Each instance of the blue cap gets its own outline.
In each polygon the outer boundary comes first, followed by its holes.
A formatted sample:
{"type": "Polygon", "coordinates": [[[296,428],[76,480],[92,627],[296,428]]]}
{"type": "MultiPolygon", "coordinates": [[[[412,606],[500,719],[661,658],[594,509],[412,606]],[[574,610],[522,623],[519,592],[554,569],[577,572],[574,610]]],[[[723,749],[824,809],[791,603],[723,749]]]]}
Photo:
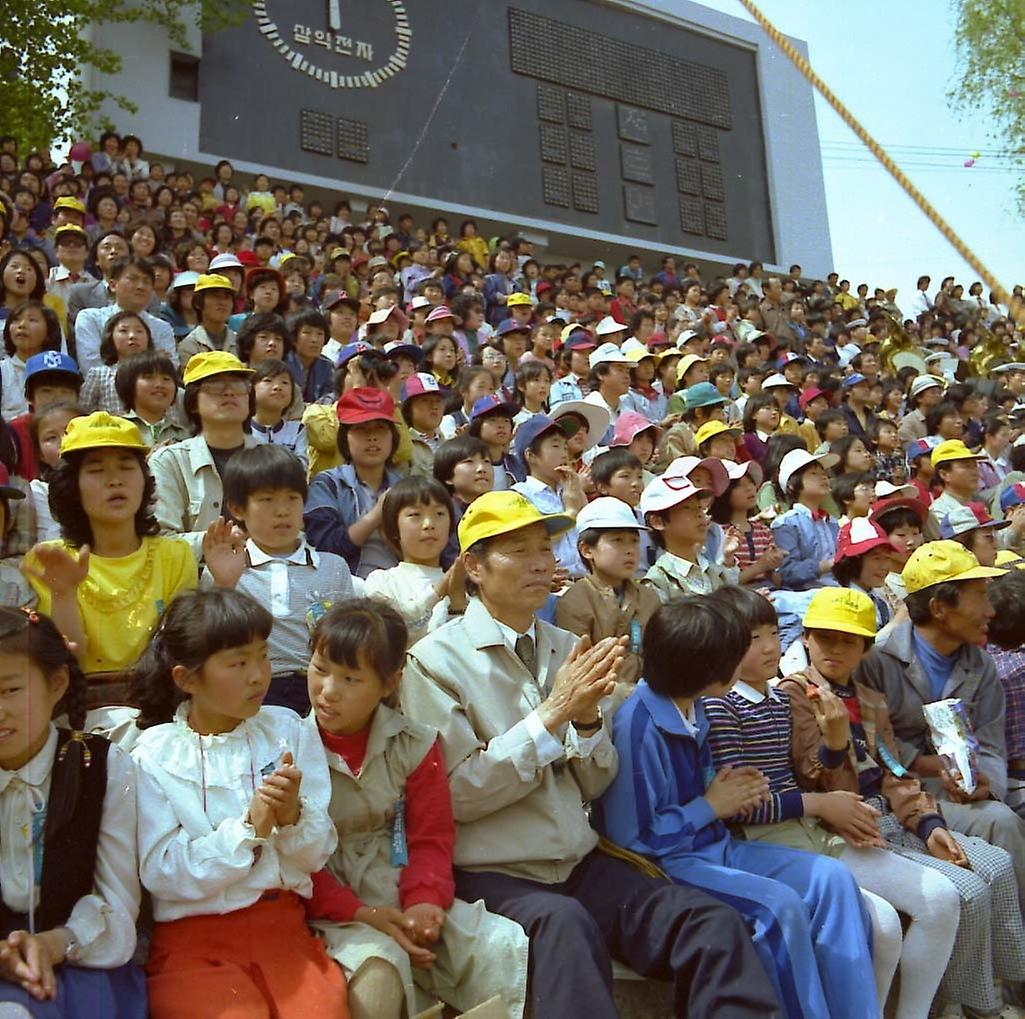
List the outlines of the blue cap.
{"type": "Polygon", "coordinates": [[[1000,500],[1000,504],[1001,510],[1005,512],[1014,507],[1025,504],[1025,485],[1021,482],[1016,482],[1008,487],[1001,495],[1000,500]]]}
{"type": "Polygon", "coordinates": [[[523,332],[529,334],[532,330],[531,326],[517,322],[511,318],[507,318],[501,322],[497,329],[497,335],[500,337],[513,332],[523,332]]]}
{"type": "Polygon", "coordinates": [[[525,456],[527,450],[538,438],[551,431],[558,431],[567,437],[575,433],[579,427],[576,421],[569,417],[554,419],[545,415],[537,414],[518,425],[514,439],[514,450],[516,455],[522,463],[526,464],[525,456]]]}
{"type": "Polygon", "coordinates": [[[474,403],[470,415],[470,420],[474,420],[494,412],[500,411],[511,418],[517,413],[517,403],[503,400],[500,395],[494,393],[478,399],[474,403]]]}
{"type": "Polygon", "coordinates": [[[909,444],[907,450],[906,457],[909,462],[913,461],[925,455],[931,455],[932,450],[936,448],[942,441],[939,436],[928,436],[921,439],[916,440],[909,444]]]}
{"type": "Polygon", "coordinates": [[[685,389],[683,393],[685,408],[689,411],[699,407],[710,406],[727,402],[727,397],[723,396],[714,384],[707,382],[701,382],[685,389]]]}
{"type": "Polygon", "coordinates": [[[62,352],[50,350],[34,355],[27,360],[24,375],[24,383],[27,384],[32,376],[44,372],[60,372],[74,376],[80,381],[82,376],[76,361],[62,352]]]}
{"type": "Polygon", "coordinates": [[[842,388],[849,389],[859,384],[868,381],[864,375],[859,373],[853,373],[842,380],[842,388]]]}
{"type": "Polygon", "coordinates": [[[378,349],[373,346],[361,340],[348,344],[341,348],[336,359],[335,366],[339,368],[347,364],[349,360],[358,355],[367,352],[378,349]]]}
{"type": "Polygon", "coordinates": [[[593,336],[582,327],[573,331],[567,339],[564,345],[565,349],[576,350],[595,350],[597,345],[593,336]]]}
{"type": "Polygon", "coordinates": [[[402,356],[407,356],[419,364],[424,355],[422,348],[413,343],[406,343],[401,340],[396,340],[384,345],[383,352],[390,358],[402,356]]]}

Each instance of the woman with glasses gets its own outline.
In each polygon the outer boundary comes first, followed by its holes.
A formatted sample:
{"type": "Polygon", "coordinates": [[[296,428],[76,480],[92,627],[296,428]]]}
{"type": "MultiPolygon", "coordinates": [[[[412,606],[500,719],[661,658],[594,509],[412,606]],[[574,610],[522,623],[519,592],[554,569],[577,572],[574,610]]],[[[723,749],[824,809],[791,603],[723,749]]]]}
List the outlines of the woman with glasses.
{"type": "Polygon", "coordinates": [[[192,356],[185,370],[184,410],[196,433],[192,438],[155,450],[148,463],[156,482],[156,516],[163,533],[180,535],[190,542],[198,559],[202,554],[203,538],[209,525],[229,514],[223,498],[221,477],[228,460],[241,449],[259,444],[257,440],[243,429],[253,411],[252,372],[235,355],[224,351],[209,351],[192,356]]]}

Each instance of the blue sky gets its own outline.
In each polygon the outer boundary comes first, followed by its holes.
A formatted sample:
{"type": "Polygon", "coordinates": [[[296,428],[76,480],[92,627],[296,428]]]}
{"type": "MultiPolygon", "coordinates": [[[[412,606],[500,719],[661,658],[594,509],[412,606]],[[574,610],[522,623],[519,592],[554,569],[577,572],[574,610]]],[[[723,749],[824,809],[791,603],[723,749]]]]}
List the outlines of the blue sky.
{"type": "MultiPolygon", "coordinates": [[[[1021,265],[1023,223],[1014,210],[1014,174],[1005,171],[989,133],[992,123],[977,114],[960,119],[947,104],[946,93],[954,80],[953,4],[934,0],[815,0],[761,0],[760,9],[782,32],[807,41],[811,65],[1006,288],[1025,278],[1021,265]],[[973,168],[962,166],[975,150],[984,153],[973,168]]],[[[835,269],[853,283],[899,287],[897,303],[912,293],[918,274],[929,273],[937,286],[943,275],[954,275],[967,285],[978,277],[821,97],[815,96],[835,269]]],[[[703,5],[745,20],[752,20],[738,0],[699,0],[703,5]]]]}

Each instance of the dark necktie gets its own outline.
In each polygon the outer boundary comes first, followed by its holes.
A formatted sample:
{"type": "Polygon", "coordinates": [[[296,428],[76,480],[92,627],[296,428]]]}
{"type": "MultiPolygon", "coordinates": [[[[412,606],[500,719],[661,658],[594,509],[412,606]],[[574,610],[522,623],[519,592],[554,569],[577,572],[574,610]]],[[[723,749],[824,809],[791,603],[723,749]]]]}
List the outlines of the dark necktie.
{"type": "Polygon", "coordinates": [[[517,638],[515,646],[515,652],[532,676],[536,679],[536,655],[533,639],[527,634],[523,634],[517,638]]]}

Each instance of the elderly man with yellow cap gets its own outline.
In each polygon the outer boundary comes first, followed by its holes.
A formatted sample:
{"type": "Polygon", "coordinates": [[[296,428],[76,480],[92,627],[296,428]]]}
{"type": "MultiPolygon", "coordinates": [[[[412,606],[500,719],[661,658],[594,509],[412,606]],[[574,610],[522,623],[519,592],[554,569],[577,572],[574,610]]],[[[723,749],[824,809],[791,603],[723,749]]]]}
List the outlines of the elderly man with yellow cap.
{"type": "Polygon", "coordinates": [[[980,487],[979,462],[985,458],[984,454],[973,453],[960,439],[951,439],[942,442],[933,449],[930,457],[935,473],[935,482],[944,489],[929,508],[938,525],[949,514],[977,498],[980,487]]]}
{"type": "Polygon", "coordinates": [[[567,1016],[615,1019],[611,967],[613,957],[646,976],[673,977],[673,1015],[774,1015],[779,1006],[738,914],[699,891],[644,873],[600,846],[584,806],[607,789],[617,770],[617,756],[600,705],[612,692],[624,650],[623,640],[609,638],[594,646],[536,618],[548,599],[555,570],[552,540],[574,526],[571,516],[543,514],[518,492],[489,492],[472,503],[459,524],[458,537],[471,596],[464,616],[419,641],[410,650],[401,688],[403,708],[410,717],[438,728],[448,771],[457,830],[456,895],[518,921],[530,937],[530,995],[534,1019],[562,1019],[567,1016]]]}
{"type": "Polygon", "coordinates": [[[240,449],[257,445],[260,441],[244,431],[244,425],[251,413],[252,371],[233,354],[223,351],[201,352],[190,359],[184,374],[184,412],[196,433],[192,438],[153,450],[149,463],[156,482],[156,516],[163,533],[180,535],[189,541],[198,560],[201,556],[203,538],[209,525],[227,515],[221,480],[223,470],[231,456],[240,449]]]}
{"type": "Polygon", "coordinates": [[[235,291],[233,283],[227,276],[215,273],[201,274],[195,284],[193,294],[193,307],[199,322],[178,346],[178,354],[181,364],[187,367],[190,357],[205,351],[222,351],[238,356],[237,334],[227,325],[234,307],[235,291]]]}
{"type": "Polygon", "coordinates": [[[1020,901],[1025,906],[1025,822],[1005,802],[1008,785],[1004,721],[1005,697],[992,658],[982,649],[993,612],[987,593],[987,580],[1003,575],[1004,570],[981,566],[972,552],[953,540],[927,542],[912,554],[900,575],[908,593],[905,602],[910,620],[897,625],[864,659],[856,674],[857,681],[885,695],[896,738],[896,751],[901,765],[921,779],[923,787],[940,801],[949,828],[981,838],[1008,851],[1014,861],[1020,901]],[[974,790],[966,792],[966,781],[951,771],[949,760],[936,752],[922,706],[951,698],[959,699],[978,743],[979,772],[974,790]]]}

